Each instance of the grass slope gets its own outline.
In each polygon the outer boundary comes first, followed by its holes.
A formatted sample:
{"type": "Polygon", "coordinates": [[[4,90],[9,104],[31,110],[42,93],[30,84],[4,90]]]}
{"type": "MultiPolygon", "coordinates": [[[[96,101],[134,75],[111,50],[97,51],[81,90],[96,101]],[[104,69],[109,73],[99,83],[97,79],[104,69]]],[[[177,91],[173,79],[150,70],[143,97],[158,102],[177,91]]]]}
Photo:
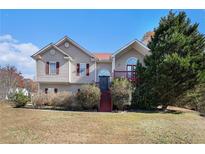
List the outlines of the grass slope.
{"type": "Polygon", "coordinates": [[[0,102],[0,143],[205,143],[205,118],[199,116],[197,112],[184,111],[180,114],[166,113],[145,113],[141,112],[133,113],[108,113],[86,112],[47,111],[43,110],[21,109],[13,108],[6,104],[0,102]]]}

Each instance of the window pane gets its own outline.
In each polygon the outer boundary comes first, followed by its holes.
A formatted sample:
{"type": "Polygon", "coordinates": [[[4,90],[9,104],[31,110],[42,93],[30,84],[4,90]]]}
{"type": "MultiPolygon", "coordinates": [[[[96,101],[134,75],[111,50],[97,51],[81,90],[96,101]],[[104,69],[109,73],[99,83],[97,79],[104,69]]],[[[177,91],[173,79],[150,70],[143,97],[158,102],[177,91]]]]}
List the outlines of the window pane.
{"type": "Polygon", "coordinates": [[[136,65],[137,63],[137,59],[134,57],[132,57],[127,60],[127,65],[136,65]]]}
{"type": "Polygon", "coordinates": [[[80,74],[81,76],[85,76],[86,72],[86,64],[82,63],[80,65],[80,74]]]}
{"type": "Polygon", "coordinates": [[[132,71],[132,66],[127,66],[127,71],[128,71],[130,72],[127,72],[127,77],[130,78],[131,78],[131,72],[130,71],[132,71]]]}
{"type": "Polygon", "coordinates": [[[127,71],[132,71],[132,66],[127,66],[127,71]]]}
{"type": "Polygon", "coordinates": [[[56,63],[50,63],[50,74],[56,74],[56,63]]]}
{"type": "Polygon", "coordinates": [[[110,76],[110,74],[109,70],[105,69],[104,69],[100,70],[100,71],[98,75],[99,76],[110,76]]]}

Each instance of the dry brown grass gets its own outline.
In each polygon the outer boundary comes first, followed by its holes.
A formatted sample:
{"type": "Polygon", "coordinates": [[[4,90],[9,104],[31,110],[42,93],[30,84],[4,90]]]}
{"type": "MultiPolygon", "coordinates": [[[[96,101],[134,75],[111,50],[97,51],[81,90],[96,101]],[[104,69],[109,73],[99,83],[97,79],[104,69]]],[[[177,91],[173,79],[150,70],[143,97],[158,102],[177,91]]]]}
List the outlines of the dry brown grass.
{"type": "Polygon", "coordinates": [[[188,112],[184,111],[180,114],[168,113],[145,113],[141,112],[135,113],[108,113],[86,112],[53,111],[46,110],[13,108],[4,103],[0,103],[0,143],[205,143],[205,118],[198,115],[198,112],[188,112]]]}

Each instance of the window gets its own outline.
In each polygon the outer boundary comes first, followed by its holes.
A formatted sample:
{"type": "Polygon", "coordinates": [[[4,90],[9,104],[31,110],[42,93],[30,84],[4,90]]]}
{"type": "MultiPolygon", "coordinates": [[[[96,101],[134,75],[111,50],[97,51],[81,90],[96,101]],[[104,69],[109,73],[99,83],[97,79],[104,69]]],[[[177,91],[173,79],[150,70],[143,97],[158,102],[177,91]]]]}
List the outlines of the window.
{"type": "Polygon", "coordinates": [[[80,63],[80,76],[85,76],[86,74],[86,64],[84,63],[80,63]]]}
{"type": "Polygon", "coordinates": [[[54,88],[54,93],[57,93],[58,91],[58,89],[56,88],[54,88]]]}
{"type": "Polygon", "coordinates": [[[50,70],[50,74],[56,74],[57,70],[56,72],[56,63],[54,62],[50,62],[49,67],[50,65],[50,69],[48,70],[50,70]]]}
{"type": "Polygon", "coordinates": [[[110,76],[110,74],[109,70],[105,69],[101,69],[98,74],[98,76],[110,76]]]}
{"type": "Polygon", "coordinates": [[[127,73],[127,77],[130,79],[135,78],[135,72],[136,66],[138,61],[137,58],[134,57],[130,57],[127,61],[127,66],[126,67],[127,73]]]}
{"type": "Polygon", "coordinates": [[[138,59],[134,57],[130,57],[127,61],[127,65],[136,65],[138,60],[136,60],[138,59]]]}
{"type": "Polygon", "coordinates": [[[48,88],[45,88],[45,94],[49,93],[48,92],[48,88]]]}
{"type": "Polygon", "coordinates": [[[86,76],[84,75],[89,76],[90,72],[89,71],[89,63],[85,64],[87,63],[77,63],[76,71],[76,75],[79,76],[86,76]]]}

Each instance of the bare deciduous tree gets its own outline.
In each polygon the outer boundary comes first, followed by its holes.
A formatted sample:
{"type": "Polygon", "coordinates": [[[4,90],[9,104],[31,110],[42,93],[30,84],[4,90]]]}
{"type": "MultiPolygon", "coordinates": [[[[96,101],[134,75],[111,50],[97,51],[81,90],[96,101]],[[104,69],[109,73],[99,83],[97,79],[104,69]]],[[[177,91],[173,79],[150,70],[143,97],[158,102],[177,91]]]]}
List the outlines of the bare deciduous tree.
{"type": "Polygon", "coordinates": [[[22,87],[24,87],[23,76],[22,76],[20,71],[19,73],[15,66],[6,65],[5,67],[1,67],[0,65],[0,96],[3,98],[5,98],[8,93],[11,89],[14,90],[18,87],[24,88],[22,87]]]}

